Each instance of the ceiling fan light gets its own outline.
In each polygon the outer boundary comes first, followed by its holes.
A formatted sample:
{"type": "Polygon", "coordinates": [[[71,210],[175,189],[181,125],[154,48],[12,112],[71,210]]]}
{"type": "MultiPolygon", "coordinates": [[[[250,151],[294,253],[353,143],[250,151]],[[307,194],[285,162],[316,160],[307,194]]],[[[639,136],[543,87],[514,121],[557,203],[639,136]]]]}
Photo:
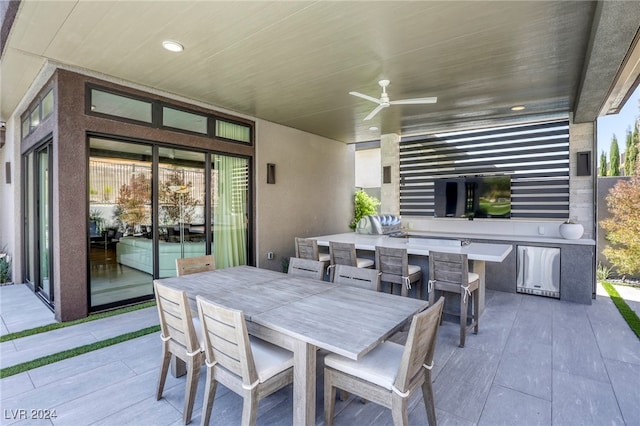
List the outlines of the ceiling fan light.
{"type": "Polygon", "coordinates": [[[178,42],[169,40],[166,40],[162,42],[163,47],[167,50],[173,52],[181,52],[184,50],[184,46],[178,42]]]}

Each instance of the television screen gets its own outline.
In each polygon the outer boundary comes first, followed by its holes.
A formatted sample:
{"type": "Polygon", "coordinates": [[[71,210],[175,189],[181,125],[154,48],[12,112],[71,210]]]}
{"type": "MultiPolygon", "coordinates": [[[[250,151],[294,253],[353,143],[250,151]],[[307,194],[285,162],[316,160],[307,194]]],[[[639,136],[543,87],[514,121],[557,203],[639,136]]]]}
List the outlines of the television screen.
{"type": "Polygon", "coordinates": [[[435,180],[434,216],[439,217],[484,218],[511,218],[511,184],[509,176],[486,176],[482,177],[464,177],[435,180]]]}

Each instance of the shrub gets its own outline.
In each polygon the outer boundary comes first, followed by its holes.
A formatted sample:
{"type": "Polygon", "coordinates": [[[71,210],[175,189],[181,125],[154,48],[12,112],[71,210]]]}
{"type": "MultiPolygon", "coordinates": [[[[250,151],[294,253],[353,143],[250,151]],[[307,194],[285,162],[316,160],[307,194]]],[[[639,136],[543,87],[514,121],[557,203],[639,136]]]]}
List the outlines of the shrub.
{"type": "Polygon", "coordinates": [[[640,273],[640,208],[640,162],[636,166],[634,177],[626,181],[619,181],[610,191],[607,197],[607,204],[612,217],[599,222],[607,234],[606,238],[611,243],[603,251],[603,253],[620,274],[636,276],[640,273]]]}

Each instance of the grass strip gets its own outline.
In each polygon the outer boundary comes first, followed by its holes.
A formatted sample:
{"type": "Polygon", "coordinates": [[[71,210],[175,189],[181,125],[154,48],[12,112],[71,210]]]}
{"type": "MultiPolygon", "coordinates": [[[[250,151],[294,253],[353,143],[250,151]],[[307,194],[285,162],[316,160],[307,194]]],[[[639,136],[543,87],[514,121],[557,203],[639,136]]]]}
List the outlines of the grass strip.
{"type": "Polygon", "coordinates": [[[611,299],[629,326],[640,340],[640,319],[633,309],[631,309],[624,299],[621,297],[613,285],[605,281],[601,283],[609,295],[611,299]]]}
{"type": "Polygon", "coordinates": [[[136,331],[127,333],[104,340],[89,344],[42,357],[16,365],[0,369],[0,378],[4,378],[66,359],[80,355],[116,344],[156,332],[160,331],[160,326],[156,325],[136,331]]]}
{"type": "Polygon", "coordinates": [[[102,319],[151,307],[156,305],[156,301],[150,301],[144,303],[133,305],[118,309],[94,314],[89,315],[88,317],[66,322],[55,323],[20,331],[0,336],[0,343],[37,334],[42,333],[96,320],[102,319]]]}

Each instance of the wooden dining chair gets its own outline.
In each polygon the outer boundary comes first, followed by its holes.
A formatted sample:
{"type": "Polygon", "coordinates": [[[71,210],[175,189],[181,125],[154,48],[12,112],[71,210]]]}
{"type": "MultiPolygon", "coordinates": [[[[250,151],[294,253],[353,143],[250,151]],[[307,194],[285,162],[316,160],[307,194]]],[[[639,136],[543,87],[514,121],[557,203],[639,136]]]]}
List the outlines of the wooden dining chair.
{"type": "Polygon", "coordinates": [[[362,268],[370,268],[374,266],[374,260],[363,258],[358,258],[357,255],[355,244],[351,243],[330,242],[329,248],[330,264],[328,268],[330,269],[330,281],[333,281],[333,277],[336,265],[344,265],[362,268]]]}
{"type": "Polygon", "coordinates": [[[325,270],[326,270],[330,263],[330,257],[329,253],[320,253],[318,245],[317,240],[313,239],[300,238],[296,237],[295,240],[295,256],[299,258],[320,261],[322,262],[325,270]]]}
{"type": "Polygon", "coordinates": [[[404,346],[388,341],[383,342],[359,360],[355,360],[331,353],[325,357],[324,386],[325,425],[329,426],[333,425],[336,394],[336,388],[355,394],[367,400],[391,409],[394,426],[408,425],[408,409],[409,399],[421,387],[429,425],[436,426],[435,408],[431,372],[444,300],[442,296],[438,301],[427,309],[413,316],[406,343],[404,346]]]}
{"type": "Polygon", "coordinates": [[[408,262],[408,254],[406,249],[402,248],[392,248],[376,246],[375,251],[375,261],[376,267],[381,273],[381,281],[391,283],[391,294],[393,291],[393,284],[397,284],[401,285],[401,296],[407,296],[409,290],[414,283],[418,284],[417,293],[417,297],[422,299],[422,271],[419,265],[410,265],[408,262]]]}
{"type": "Polygon", "coordinates": [[[177,276],[182,276],[194,273],[216,270],[215,259],[214,255],[204,255],[202,256],[183,258],[176,258],[176,264],[177,276]]]}
{"type": "Polygon", "coordinates": [[[460,312],[445,312],[446,314],[460,315],[460,341],[459,346],[464,348],[467,330],[473,328],[474,334],[478,334],[479,322],[479,275],[468,271],[468,256],[464,254],[448,253],[429,251],[429,264],[428,301],[435,300],[435,291],[454,293],[460,295],[460,312]],[[467,326],[468,306],[470,299],[472,299],[472,316],[470,324],[467,326]]]}
{"type": "Polygon", "coordinates": [[[334,283],[339,284],[348,285],[375,291],[380,291],[380,275],[379,270],[367,268],[360,268],[352,266],[337,264],[332,274],[334,283]]]}
{"type": "Polygon", "coordinates": [[[161,399],[172,356],[181,360],[186,364],[187,374],[183,418],[184,424],[190,424],[200,371],[205,359],[198,334],[200,330],[199,320],[192,318],[186,293],[160,284],[154,281],[154,287],[161,331],[162,347],[162,360],[156,395],[157,400],[161,399]]]}
{"type": "Polygon", "coordinates": [[[315,260],[304,259],[295,257],[291,257],[288,268],[288,274],[298,276],[319,280],[323,279],[325,272],[325,266],[323,262],[315,260]]]}
{"type": "Polygon", "coordinates": [[[242,425],[246,426],[255,425],[259,401],[293,382],[293,356],[292,352],[257,338],[249,337],[243,312],[223,307],[197,296],[198,313],[202,327],[207,369],[206,384],[203,407],[202,426],[209,425],[218,382],[243,398],[242,425]]]}

